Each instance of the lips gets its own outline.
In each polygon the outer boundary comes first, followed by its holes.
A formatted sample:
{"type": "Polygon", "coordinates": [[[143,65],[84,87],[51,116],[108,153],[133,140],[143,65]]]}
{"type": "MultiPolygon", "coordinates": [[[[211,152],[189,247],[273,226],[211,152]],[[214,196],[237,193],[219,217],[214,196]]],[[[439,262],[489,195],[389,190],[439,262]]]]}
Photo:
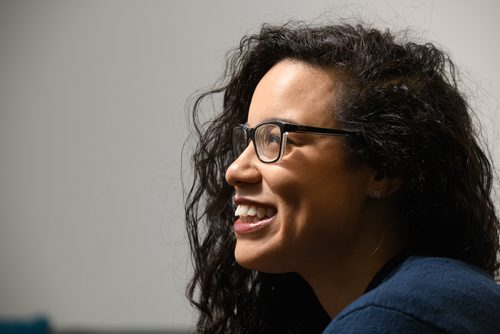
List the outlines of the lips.
{"type": "Polygon", "coordinates": [[[272,207],[255,204],[239,204],[235,212],[235,216],[239,216],[239,219],[237,219],[233,227],[235,233],[240,234],[249,233],[254,232],[263,228],[268,225],[273,221],[277,211],[276,209],[272,207]]]}

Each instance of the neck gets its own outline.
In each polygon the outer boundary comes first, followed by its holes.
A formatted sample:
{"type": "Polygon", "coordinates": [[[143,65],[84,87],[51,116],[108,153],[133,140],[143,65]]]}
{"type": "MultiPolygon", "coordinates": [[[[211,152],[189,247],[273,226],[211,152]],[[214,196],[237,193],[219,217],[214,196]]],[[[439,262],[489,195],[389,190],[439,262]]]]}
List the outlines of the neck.
{"type": "Polygon", "coordinates": [[[322,263],[312,263],[300,274],[311,286],[323,307],[332,319],[353,301],[363,294],[371,281],[377,273],[386,263],[406,246],[399,233],[387,230],[384,233],[380,232],[368,242],[366,238],[361,238],[358,243],[351,245],[348,250],[346,249],[342,257],[336,256],[324,257],[318,261],[322,263]]]}

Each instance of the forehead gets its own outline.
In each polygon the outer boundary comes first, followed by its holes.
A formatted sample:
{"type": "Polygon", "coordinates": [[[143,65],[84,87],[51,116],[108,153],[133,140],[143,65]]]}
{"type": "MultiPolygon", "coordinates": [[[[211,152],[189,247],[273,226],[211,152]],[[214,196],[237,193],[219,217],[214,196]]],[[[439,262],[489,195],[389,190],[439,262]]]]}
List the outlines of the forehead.
{"type": "Polygon", "coordinates": [[[271,119],[283,119],[306,125],[331,126],[335,125],[334,117],[335,107],[338,97],[340,82],[337,75],[332,71],[328,71],[299,61],[289,60],[283,60],[272,67],[259,82],[254,92],[249,109],[248,124],[252,126],[271,119]]]}

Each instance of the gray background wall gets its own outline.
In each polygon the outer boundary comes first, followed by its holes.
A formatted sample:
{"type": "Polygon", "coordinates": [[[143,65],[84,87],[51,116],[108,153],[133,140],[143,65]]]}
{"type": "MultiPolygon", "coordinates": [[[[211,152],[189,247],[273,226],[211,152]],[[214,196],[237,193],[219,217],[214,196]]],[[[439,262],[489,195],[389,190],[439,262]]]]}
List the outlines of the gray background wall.
{"type": "Polygon", "coordinates": [[[92,327],[99,328],[190,328],[194,317],[184,298],[184,287],[189,271],[186,238],[183,229],[182,202],[180,180],[180,148],[187,134],[185,111],[186,100],[196,90],[211,85],[222,71],[226,51],[235,46],[244,33],[256,31],[262,22],[282,22],[290,18],[306,19],[327,18],[354,14],[390,28],[411,27],[417,37],[444,45],[462,70],[463,79],[482,120],[496,165],[500,166],[499,132],[500,56],[499,30],[500,1],[488,1],[336,1],[217,1],[0,1],[0,316],[22,317],[40,313],[49,315],[56,328],[92,327]]]}

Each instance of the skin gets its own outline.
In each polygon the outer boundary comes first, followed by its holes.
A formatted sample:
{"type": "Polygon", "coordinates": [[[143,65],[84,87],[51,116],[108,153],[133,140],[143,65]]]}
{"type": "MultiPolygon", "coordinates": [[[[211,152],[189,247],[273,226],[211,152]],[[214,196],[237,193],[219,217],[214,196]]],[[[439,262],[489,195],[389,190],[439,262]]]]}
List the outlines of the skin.
{"type": "MultiPolygon", "coordinates": [[[[278,209],[273,222],[264,228],[249,234],[236,234],[237,240],[235,254],[237,262],[244,267],[265,272],[297,272],[310,284],[326,311],[333,317],[354,299],[360,296],[377,271],[405,245],[398,227],[398,220],[392,208],[390,197],[400,185],[397,180],[377,177],[377,172],[368,166],[351,160],[345,153],[344,138],[306,134],[290,133],[284,157],[276,163],[266,164],[258,160],[252,142],[226,171],[226,181],[235,188],[235,199],[257,202],[278,209]],[[376,190],[380,192],[380,199],[373,196],[376,190]]],[[[335,73],[297,61],[285,60],[273,66],[260,81],[254,93],[249,110],[247,124],[252,127],[270,119],[279,119],[299,124],[330,128],[338,128],[335,118],[335,108],[341,81],[335,73]]]]}

